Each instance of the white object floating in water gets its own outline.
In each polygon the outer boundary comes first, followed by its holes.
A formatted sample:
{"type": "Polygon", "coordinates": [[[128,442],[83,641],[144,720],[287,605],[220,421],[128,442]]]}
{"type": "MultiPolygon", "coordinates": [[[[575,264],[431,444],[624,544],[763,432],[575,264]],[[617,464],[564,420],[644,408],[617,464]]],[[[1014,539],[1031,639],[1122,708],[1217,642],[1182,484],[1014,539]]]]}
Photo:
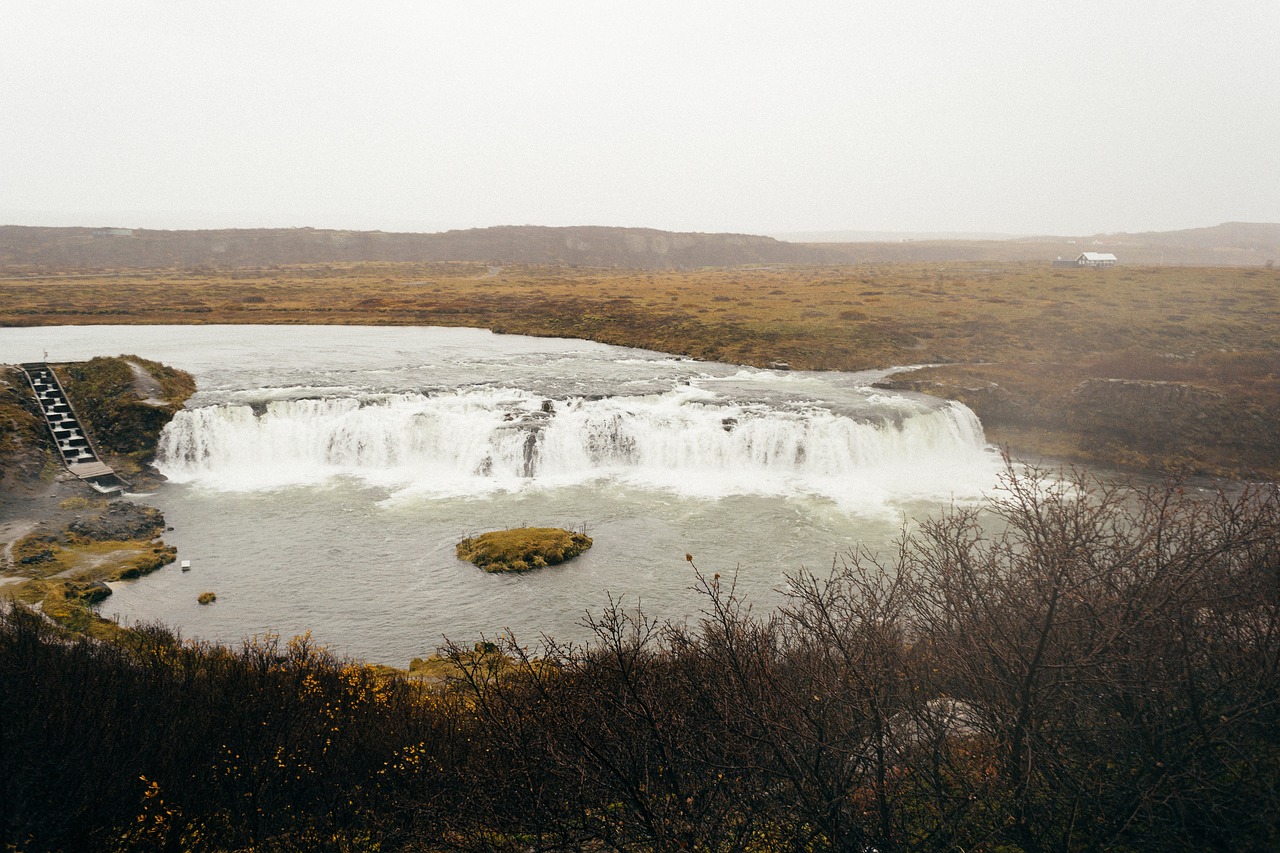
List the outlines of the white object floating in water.
{"type": "Polygon", "coordinates": [[[190,570],[191,566],[190,560],[182,560],[181,563],[181,570],[185,572],[190,570]]]}

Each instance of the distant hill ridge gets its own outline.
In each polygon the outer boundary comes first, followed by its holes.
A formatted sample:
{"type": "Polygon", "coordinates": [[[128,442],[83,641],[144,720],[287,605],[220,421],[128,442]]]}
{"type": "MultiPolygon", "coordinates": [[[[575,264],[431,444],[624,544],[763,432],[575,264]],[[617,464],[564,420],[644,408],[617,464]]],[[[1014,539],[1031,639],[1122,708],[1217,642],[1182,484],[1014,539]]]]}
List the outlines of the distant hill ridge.
{"type": "Polygon", "coordinates": [[[429,233],[333,230],[308,228],[195,230],[180,231],[116,228],[0,226],[0,267],[12,273],[59,270],[148,269],[213,267],[236,268],[315,263],[385,261],[460,261],[499,264],[535,264],[644,269],[675,269],[771,264],[812,264],[876,262],[1049,261],[1088,249],[1117,253],[1122,264],[1259,265],[1280,260],[1280,223],[1227,223],[1213,227],[1137,234],[1101,234],[1090,237],[1028,237],[994,240],[942,239],[836,243],[791,243],[764,236],[727,233],[672,232],[646,228],[507,226],[429,233]]]}
{"type": "Polygon", "coordinates": [[[1215,226],[1160,232],[1125,233],[1105,235],[1095,235],[1092,239],[1111,240],[1114,245],[1123,246],[1127,241],[1139,244],[1206,249],[1250,249],[1274,252],[1280,244],[1280,224],[1267,223],[1229,222],[1215,226]]]}
{"type": "Polygon", "coordinates": [[[677,233],[644,228],[504,226],[428,234],[298,228],[171,231],[137,229],[0,226],[0,263],[9,266],[122,268],[157,268],[202,266],[235,267],[354,261],[462,261],[666,269],[765,263],[815,262],[821,259],[812,250],[768,237],[739,234],[677,233]]]}

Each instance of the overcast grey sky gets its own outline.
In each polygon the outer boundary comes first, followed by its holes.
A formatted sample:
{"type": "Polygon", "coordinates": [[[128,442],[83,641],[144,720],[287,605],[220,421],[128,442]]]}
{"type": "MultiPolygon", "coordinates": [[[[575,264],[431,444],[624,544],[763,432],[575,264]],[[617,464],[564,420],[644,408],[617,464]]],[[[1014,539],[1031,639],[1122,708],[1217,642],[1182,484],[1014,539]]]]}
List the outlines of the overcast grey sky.
{"type": "Polygon", "coordinates": [[[1280,222],[1280,0],[1084,0],[1080,2],[905,0],[725,2],[356,2],[0,0],[0,223],[168,228],[294,226],[426,231],[505,224],[644,226],[680,230],[769,233],[842,229],[1077,234],[1195,227],[1233,220],[1280,222]]]}

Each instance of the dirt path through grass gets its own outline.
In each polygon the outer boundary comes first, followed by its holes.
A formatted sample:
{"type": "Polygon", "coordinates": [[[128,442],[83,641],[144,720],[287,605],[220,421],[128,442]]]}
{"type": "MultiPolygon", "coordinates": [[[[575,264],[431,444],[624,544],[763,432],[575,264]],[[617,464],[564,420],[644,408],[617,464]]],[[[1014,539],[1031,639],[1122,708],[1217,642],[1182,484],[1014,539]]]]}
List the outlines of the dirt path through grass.
{"type": "Polygon", "coordinates": [[[0,522],[0,573],[11,573],[15,568],[13,554],[13,550],[16,543],[31,532],[38,524],[37,520],[29,518],[21,518],[0,522]]]}
{"type": "Polygon", "coordinates": [[[150,405],[162,406],[167,404],[160,398],[163,394],[163,387],[144,367],[132,361],[126,360],[127,364],[132,372],[134,389],[141,401],[150,405]]]}

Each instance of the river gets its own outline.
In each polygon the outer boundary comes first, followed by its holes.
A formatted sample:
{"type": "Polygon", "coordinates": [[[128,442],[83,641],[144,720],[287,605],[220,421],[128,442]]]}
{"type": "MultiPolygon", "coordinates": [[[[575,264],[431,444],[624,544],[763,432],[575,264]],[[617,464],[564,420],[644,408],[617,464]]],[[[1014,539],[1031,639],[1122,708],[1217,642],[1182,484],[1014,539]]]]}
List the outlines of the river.
{"type": "Polygon", "coordinates": [[[159,507],[173,529],[165,537],[192,570],[171,566],[140,580],[115,584],[100,612],[123,622],[163,621],[191,637],[233,643],[260,633],[298,634],[307,631],[338,654],[398,665],[434,651],[445,637],[467,643],[509,631],[531,646],[543,633],[564,640],[586,639],[583,617],[615,599],[663,620],[696,619],[701,603],[686,553],[702,571],[736,578],[738,589],[758,610],[779,604],[791,572],[824,572],[853,547],[888,553],[905,526],[954,502],[975,501],[993,490],[1001,464],[971,412],[959,404],[871,388],[884,371],[860,373],[771,372],[573,340],[496,335],[484,330],[404,327],[230,326],[91,326],[0,329],[0,361],[67,361],[128,352],[194,373],[199,390],[165,431],[155,465],[170,479],[157,492],[128,498],[159,507]],[[491,575],[455,558],[454,545],[466,535],[512,526],[584,527],[595,547],[570,563],[520,575],[491,575]],[[205,589],[218,593],[213,606],[195,603],[205,589]]]}

